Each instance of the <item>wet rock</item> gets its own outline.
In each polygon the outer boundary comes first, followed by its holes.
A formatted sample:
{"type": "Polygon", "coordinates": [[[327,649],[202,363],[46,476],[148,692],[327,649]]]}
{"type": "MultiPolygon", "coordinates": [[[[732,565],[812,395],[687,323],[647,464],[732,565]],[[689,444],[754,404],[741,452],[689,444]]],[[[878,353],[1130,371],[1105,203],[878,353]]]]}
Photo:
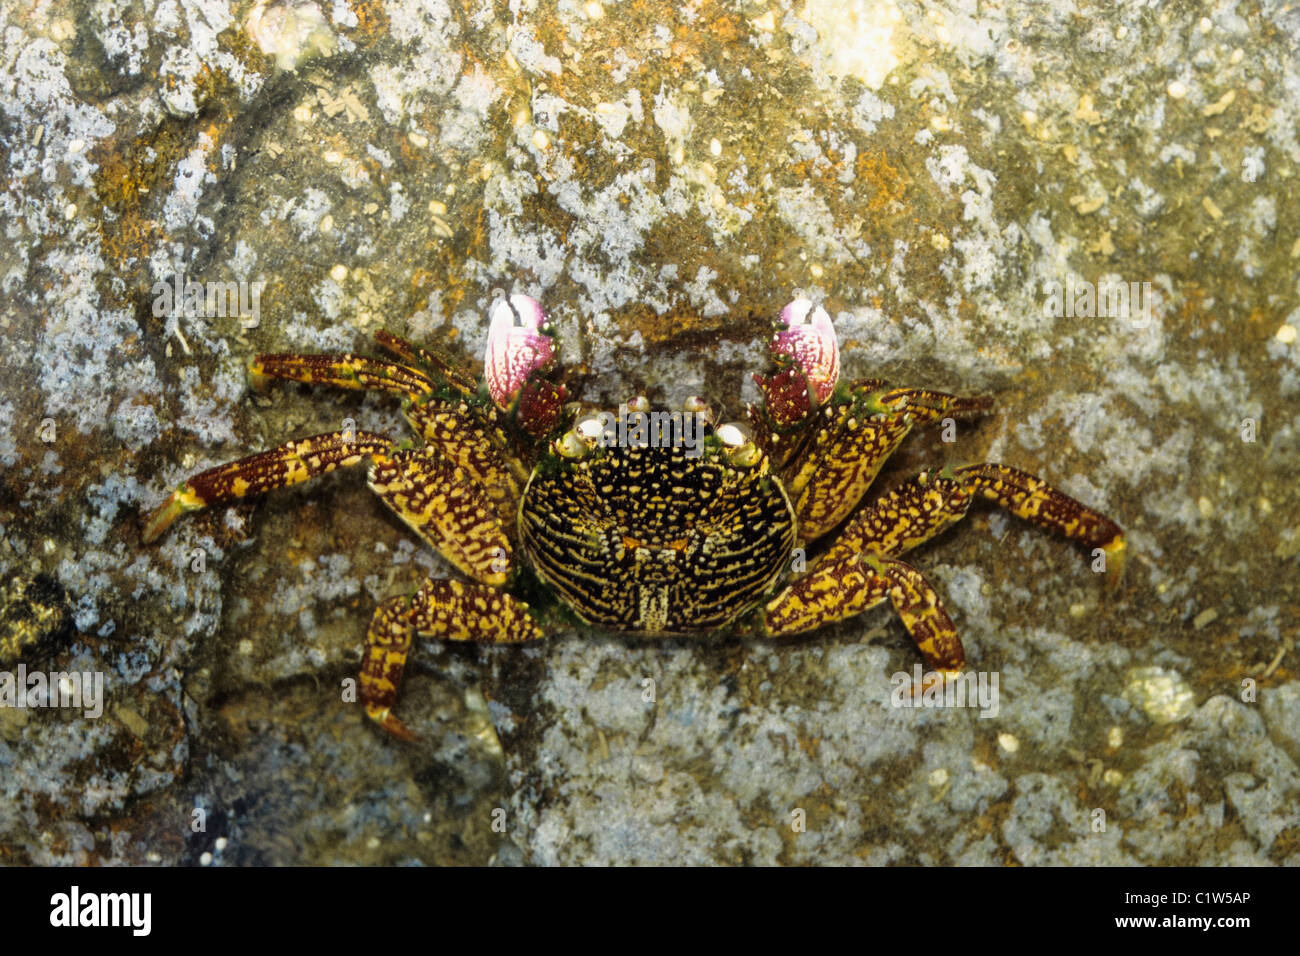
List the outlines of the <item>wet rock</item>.
{"type": "Polygon", "coordinates": [[[71,613],[66,594],[58,582],[47,575],[40,574],[30,578],[23,576],[11,577],[0,585],[0,665],[8,667],[23,658],[32,659],[45,658],[71,639],[71,613]]]}
{"type": "Polygon", "coordinates": [[[44,4],[0,30],[3,160],[0,328],[10,346],[0,393],[0,656],[4,666],[103,674],[108,701],[99,719],[57,708],[0,710],[0,861],[66,863],[585,862],[1175,864],[1297,862],[1294,709],[1300,449],[1296,191],[1300,144],[1293,11],[1220,4],[1154,13],[959,1],[933,13],[898,3],[527,4],[509,12],[427,0],[221,1],[202,7],[44,4]],[[633,641],[572,630],[532,648],[419,647],[398,707],[426,743],[407,749],[378,735],[344,696],[374,604],[451,571],[374,498],[356,469],[240,506],[192,515],[146,546],[140,519],[189,474],[290,438],[354,427],[405,436],[400,410],[384,397],[282,384],[251,394],[245,367],[261,351],[370,351],[379,328],[480,360],[496,291],[531,295],[545,304],[575,391],[608,407],[640,393],[661,404],[699,393],[729,419],[756,394],[774,316],[799,292],[826,308],[842,346],[841,373],[993,397],[988,418],[912,436],[881,476],[882,487],[943,463],[999,460],[1040,474],[1125,525],[1131,558],[1121,589],[1105,591],[1092,556],[995,511],[979,511],[912,558],[944,598],[974,669],[1000,677],[997,709],[895,707],[894,683],[919,657],[886,608],[797,640],[633,641]],[[1163,696],[1131,692],[1133,674],[1170,676],[1163,696]]]}

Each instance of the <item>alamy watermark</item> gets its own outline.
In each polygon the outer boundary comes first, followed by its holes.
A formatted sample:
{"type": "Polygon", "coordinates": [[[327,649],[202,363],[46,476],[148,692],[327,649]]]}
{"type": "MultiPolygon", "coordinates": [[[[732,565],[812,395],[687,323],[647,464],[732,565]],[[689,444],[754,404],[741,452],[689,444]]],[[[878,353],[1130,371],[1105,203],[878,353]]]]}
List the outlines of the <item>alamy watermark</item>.
{"type": "Polygon", "coordinates": [[[1047,281],[1044,286],[1045,299],[1043,312],[1050,317],[1087,318],[1116,318],[1129,321],[1135,328],[1142,329],[1150,325],[1153,313],[1152,282],[1127,282],[1104,280],[1098,284],[1086,281],[1075,283],[1072,278],[1065,284],[1055,281],[1047,281]]]}
{"type": "Polygon", "coordinates": [[[590,437],[598,440],[599,447],[647,447],[662,448],[683,447],[687,457],[696,458],[702,454],[705,428],[709,420],[707,415],[695,412],[673,411],[634,411],[625,403],[620,405],[617,414],[606,411],[593,414],[582,426],[592,429],[590,437]]]}
{"type": "Polygon", "coordinates": [[[897,672],[891,676],[891,704],[900,708],[979,708],[979,718],[996,718],[1000,712],[999,693],[999,674],[995,672],[972,671],[964,673],[924,672],[919,663],[914,665],[912,674],[897,672]]]}
{"type": "Polygon", "coordinates": [[[191,318],[215,318],[238,317],[242,328],[251,329],[260,323],[260,296],[267,283],[263,281],[200,282],[187,278],[182,270],[169,281],[158,281],[152,287],[153,303],[152,307],[153,315],[159,318],[175,315],[191,318]]]}
{"type": "Polygon", "coordinates": [[[149,936],[151,929],[151,893],[145,892],[98,893],[81,891],[79,885],[72,885],[69,892],[53,894],[50,899],[51,910],[49,920],[51,926],[65,928],[89,927],[108,928],[119,927],[131,929],[135,937],[149,936]]]}
{"type": "Polygon", "coordinates": [[[0,672],[0,707],[25,708],[63,708],[82,709],[85,717],[94,719],[102,716],[104,699],[104,676],[102,672],[58,671],[54,672],[28,671],[25,664],[20,663],[16,673],[7,671],[0,672]]]}

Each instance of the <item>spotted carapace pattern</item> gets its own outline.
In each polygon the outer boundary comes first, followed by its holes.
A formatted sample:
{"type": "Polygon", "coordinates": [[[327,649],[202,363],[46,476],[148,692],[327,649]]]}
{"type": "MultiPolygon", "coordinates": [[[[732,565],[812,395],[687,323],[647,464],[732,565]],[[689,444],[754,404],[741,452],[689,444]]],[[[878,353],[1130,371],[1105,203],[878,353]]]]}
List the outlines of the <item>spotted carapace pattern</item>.
{"type": "Polygon", "coordinates": [[[766,460],[744,469],[730,465],[716,447],[696,458],[686,454],[683,446],[606,448],[583,460],[536,471],[524,493],[520,513],[521,540],[534,568],[584,622],[603,627],[652,635],[688,634],[718,629],[732,622],[769,588],[789,560],[796,541],[794,511],[780,483],[772,480],[766,460]]]}

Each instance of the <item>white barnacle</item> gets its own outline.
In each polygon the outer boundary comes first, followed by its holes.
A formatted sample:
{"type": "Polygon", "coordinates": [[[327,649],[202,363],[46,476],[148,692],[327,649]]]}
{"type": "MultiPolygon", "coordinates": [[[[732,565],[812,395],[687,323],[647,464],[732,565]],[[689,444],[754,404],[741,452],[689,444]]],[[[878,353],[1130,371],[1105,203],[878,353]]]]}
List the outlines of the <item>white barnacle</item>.
{"type": "Polygon", "coordinates": [[[329,56],[336,51],[336,37],[316,3],[299,0],[259,0],[245,21],[245,28],[264,54],[274,56],[277,68],[292,71],[304,60],[312,56],[329,56]]]}
{"type": "Polygon", "coordinates": [[[1191,687],[1177,672],[1157,666],[1130,667],[1125,676],[1124,698],[1143,712],[1154,724],[1168,724],[1183,720],[1195,710],[1195,694],[1191,687]]]}

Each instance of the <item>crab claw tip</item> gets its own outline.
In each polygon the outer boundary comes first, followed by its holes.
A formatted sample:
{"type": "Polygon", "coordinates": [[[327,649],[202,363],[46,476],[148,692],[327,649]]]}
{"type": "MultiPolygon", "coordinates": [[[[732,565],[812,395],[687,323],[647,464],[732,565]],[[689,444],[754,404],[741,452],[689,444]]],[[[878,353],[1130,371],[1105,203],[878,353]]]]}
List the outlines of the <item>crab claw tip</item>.
{"type": "Polygon", "coordinates": [[[780,314],[780,322],[787,327],[808,323],[810,313],[816,308],[810,299],[800,296],[788,303],[782,310],[780,314]]]}
{"type": "Polygon", "coordinates": [[[154,541],[174,523],[177,518],[186,513],[200,509],[204,506],[202,501],[189,486],[183,486],[178,488],[157,508],[147,518],[141,539],[146,543],[154,541]]]}

